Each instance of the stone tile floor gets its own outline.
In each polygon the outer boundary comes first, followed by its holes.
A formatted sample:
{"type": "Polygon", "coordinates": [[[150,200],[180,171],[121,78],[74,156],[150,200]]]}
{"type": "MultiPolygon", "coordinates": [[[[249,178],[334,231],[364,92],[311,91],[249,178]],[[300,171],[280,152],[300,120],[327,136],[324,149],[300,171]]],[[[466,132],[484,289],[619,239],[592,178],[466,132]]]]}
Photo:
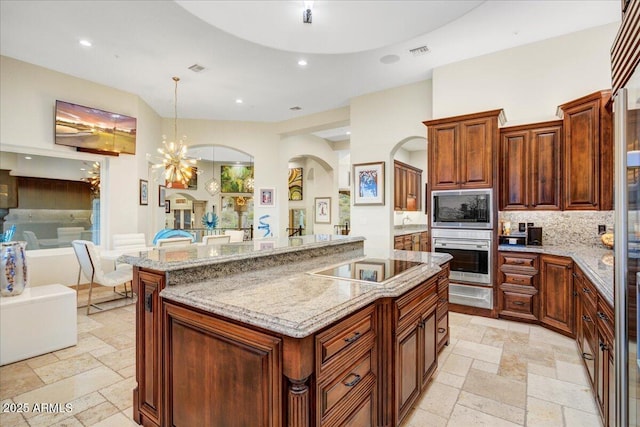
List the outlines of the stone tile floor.
{"type": "MultiPolygon", "coordinates": [[[[438,369],[427,391],[409,415],[402,427],[459,426],[562,426],[597,427],[601,425],[576,346],[573,340],[537,326],[500,320],[450,313],[451,340],[440,356],[438,369]]],[[[0,367],[0,399],[3,409],[9,408],[8,404],[29,404],[29,411],[24,413],[0,413],[0,425],[13,427],[30,426],[80,426],[119,427],[136,425],[132,420],[132,390],[135,385],[135,307],[131,305],[87,316],[82,308],[78,309],[78,346],[0,367]],[[34,404],[60,404],[62,409],[54,413],[35,412],[34,404]]]]}

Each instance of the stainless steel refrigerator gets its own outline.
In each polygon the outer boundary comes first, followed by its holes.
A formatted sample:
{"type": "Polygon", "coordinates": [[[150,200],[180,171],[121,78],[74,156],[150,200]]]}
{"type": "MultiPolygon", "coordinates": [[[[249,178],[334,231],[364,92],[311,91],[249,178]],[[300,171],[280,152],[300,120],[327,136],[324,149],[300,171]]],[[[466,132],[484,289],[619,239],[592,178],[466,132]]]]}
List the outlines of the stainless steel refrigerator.
{"type": "Polygon", "coordinates": [[[640,349],[638,339],[640,328],[640,317],[637,312],[640,299],[640,110],[640,66],[637,66],[631,77],[625,85],[614,94],[615,176],[615,358],[616,399],[615,426],[638,426],[640,413],[640,349]]]}

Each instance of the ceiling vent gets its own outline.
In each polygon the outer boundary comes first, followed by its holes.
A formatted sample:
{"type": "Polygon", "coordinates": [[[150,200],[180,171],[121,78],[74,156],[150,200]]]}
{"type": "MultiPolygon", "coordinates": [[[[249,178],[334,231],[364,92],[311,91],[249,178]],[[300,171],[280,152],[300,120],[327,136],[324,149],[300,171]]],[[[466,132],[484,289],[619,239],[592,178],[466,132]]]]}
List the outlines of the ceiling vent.
{"type": "Polygon", "coordinates": [[[292,111],[298,111],[302,109],[302,108],[298,106],[296,106],[288,108],[292,111]]]}
{"type": "Polygon", "coordinates": [[[198,64],[195,64],[187,68],[190,70],[197,73],[203,71],[204,69],[204,67],[198,64]]]}
{"type": "Polygon", "coordinates": [[[426,45],[424,46],[419,47],[412,49],[410,49],[409,52],[414,56],[420,56],[425,54],[429,52],[430,50],[426,45]]]}

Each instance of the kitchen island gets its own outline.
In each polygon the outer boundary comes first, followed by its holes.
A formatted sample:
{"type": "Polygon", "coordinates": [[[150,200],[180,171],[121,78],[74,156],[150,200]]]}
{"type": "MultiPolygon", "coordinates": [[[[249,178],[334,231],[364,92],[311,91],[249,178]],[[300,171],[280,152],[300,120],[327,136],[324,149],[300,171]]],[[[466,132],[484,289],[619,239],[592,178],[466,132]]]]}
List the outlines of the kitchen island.
{"type": "Polygon", "coordinates": [[[138,384],[134,392],[134,420],[140,424],[156,426],[205,425],[244,426],[399,425],[423,390],[437,366],[437,353],[448,341],[447,295],[449,255],[418,252],[392,251],[386,259],[366,258],[363,248],[364,238],[344,236],[307,236],[281,240],[260,240],[239,244],[172,248],[120,258],[134,266],[134,287],[138,296],[136,320],[137,342],[136,378],[138,384]]]}

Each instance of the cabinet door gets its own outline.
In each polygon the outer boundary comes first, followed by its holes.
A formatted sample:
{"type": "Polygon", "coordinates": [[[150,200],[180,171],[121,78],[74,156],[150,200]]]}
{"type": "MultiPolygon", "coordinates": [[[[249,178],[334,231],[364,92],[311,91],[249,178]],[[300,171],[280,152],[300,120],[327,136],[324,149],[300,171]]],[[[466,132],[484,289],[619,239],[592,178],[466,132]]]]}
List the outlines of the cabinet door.
{"type": "Polygon", "coordinates": [[[573,336],[574,332],[573,324],[574,320],[572,273],[573,262],[569,258],[546,255],[541,256],[540,289],[540,321],[545,324],[559,331],[567,334],[573,336]]]}
{"type": "Polygon", "coordinates": [[[137,329],[136,334],[136,373],[137,387],[134,391],[134,402],[138,402],[134,410],[134,419],[142,424],[140,416],[150,420],[159,425],[162,425],[162,409],[160,392],[163,385],[161,367],[161,343],[160,300],[159,293],[165,286],[164,275],[140,271],[134,278],[134,290],[138,297],[136,304],[137,329]]]}
{"type": "Polygon", "coordinates": [[[582,355],[583,360],[587,369],[588,377],[592,388],[594,390],[596,382],[596,345],[597,339],[595,335],[595,330],[592,326],[593,321],[591,315],[593,314],[583,310],[583,315],[582,320],[583,324],[582,355]]]}
{"type": "Polygon", "coordinates": [[[560,166],[561,144],[562,126],[553,126],[548,128],[534,129],[530,130],[530,139],[529,172],[530,176],[529,207],[534,209],[549,210],[559,210],[561,207],[561,179],[560,175],[561,171],[560,166]]]}
{"type": "Polygon", "coordinates": [[[527,164],[529,131],[525,130],[520,131],[506,132],[501,135],[501,157],[500,203],[500,208],[506,210],[524,210],[528,208],[529,204],[527,196],[528,183],[527,164]]]}
{"type": "Polygon", "coordinates": [[[437,366],[437,326],[435,306],[432,311],[422,316],[422,323],[420,328],[422,353],[421,368],[421,388],[424,390],[437,366]]]}
{"type": "Polygon", "coordinates": [[[166,420],[162,425],[179,426],[258,426],[268,427],[282,425],[281,403],[282,387],[282,341],[278,338],[174,305],[164,303],[165,342],[164,359],[165,397],[167,403],[166,420]],[[221,394],[234,397],[221,399],[221,394]]]}
{"type": "Polygon", "coordinates": [[[429,182],[433,190],[452,189],[459,188],[459,180],[458,150],[459,127],[458,123],[445,123],[447,124],[437,125],[429,128],[429,155],[430,162],[429,173],[430,178],[429,182]]]}
{"type": "Polygon", "coordinates": [[[405,187],[406,177],[406,169],[394,162],[394,210],[404,210],[406,206],[406,191],[405,187]]]}
{"type": "Polygon", "coordinates": [[[564,210],[594,210],[598,208],[599,196],[599,172],[600,168],[599,149],[599,116],[600,100],[595,100],[573,107],[564,112],[564,195],[564,210]]]}
{"type": "Polygon", "coordinates": [[[460,131],[459,152],[460,160],[459,171],[460,187],[465,188],[491,188],[493,184],[493,145],[495,137],[495,128],[494,123],[495,119],[491,118],[464,121],[460,125],[460,131]]]}
{"type": "Polygon", "coordinates": [[[421,391],[420,373],[420,335],[421,331],[419,319],[415,324],[405,329],[396,339],[396,409],[398,425],[411,409],[413,403],[416,399],[421,391]]]}
{"type": "Polygon", "coordinates": [[[605,419],[607,423],[607,427],[615,427],[615,408],[616,404],[615,397],[615,369],[614,364],[613,343],[610,343],[609,347],[608,358],[608,373],[607,378],[608,386],[607,395],[608,393],[607,402],[607,415],[605,419]]]}
{"type": "Polygon", "coordinates": [[[598,353],[596,367],[597,376],[595,389],[596,391],[596,401],[603,417],[606,421],[608,382],[608,364],[609,362],[607,340],[598,330],[598,336],[597,340],[598,346],[598,353]]]}
{"type": "Polygon", "coordinates": [[[404,248],[404,236],[395,236],[394,239],[394,249],[399,250],[403,250],[404,248]]]}
{"type": "Polygon", "coordinates": [[[420,188],[421,174],[416,171],[411,169],[406,169],[406,200],[405,204],[406,210],[411,211],[416,211],[420,210],[420,188]]]}

